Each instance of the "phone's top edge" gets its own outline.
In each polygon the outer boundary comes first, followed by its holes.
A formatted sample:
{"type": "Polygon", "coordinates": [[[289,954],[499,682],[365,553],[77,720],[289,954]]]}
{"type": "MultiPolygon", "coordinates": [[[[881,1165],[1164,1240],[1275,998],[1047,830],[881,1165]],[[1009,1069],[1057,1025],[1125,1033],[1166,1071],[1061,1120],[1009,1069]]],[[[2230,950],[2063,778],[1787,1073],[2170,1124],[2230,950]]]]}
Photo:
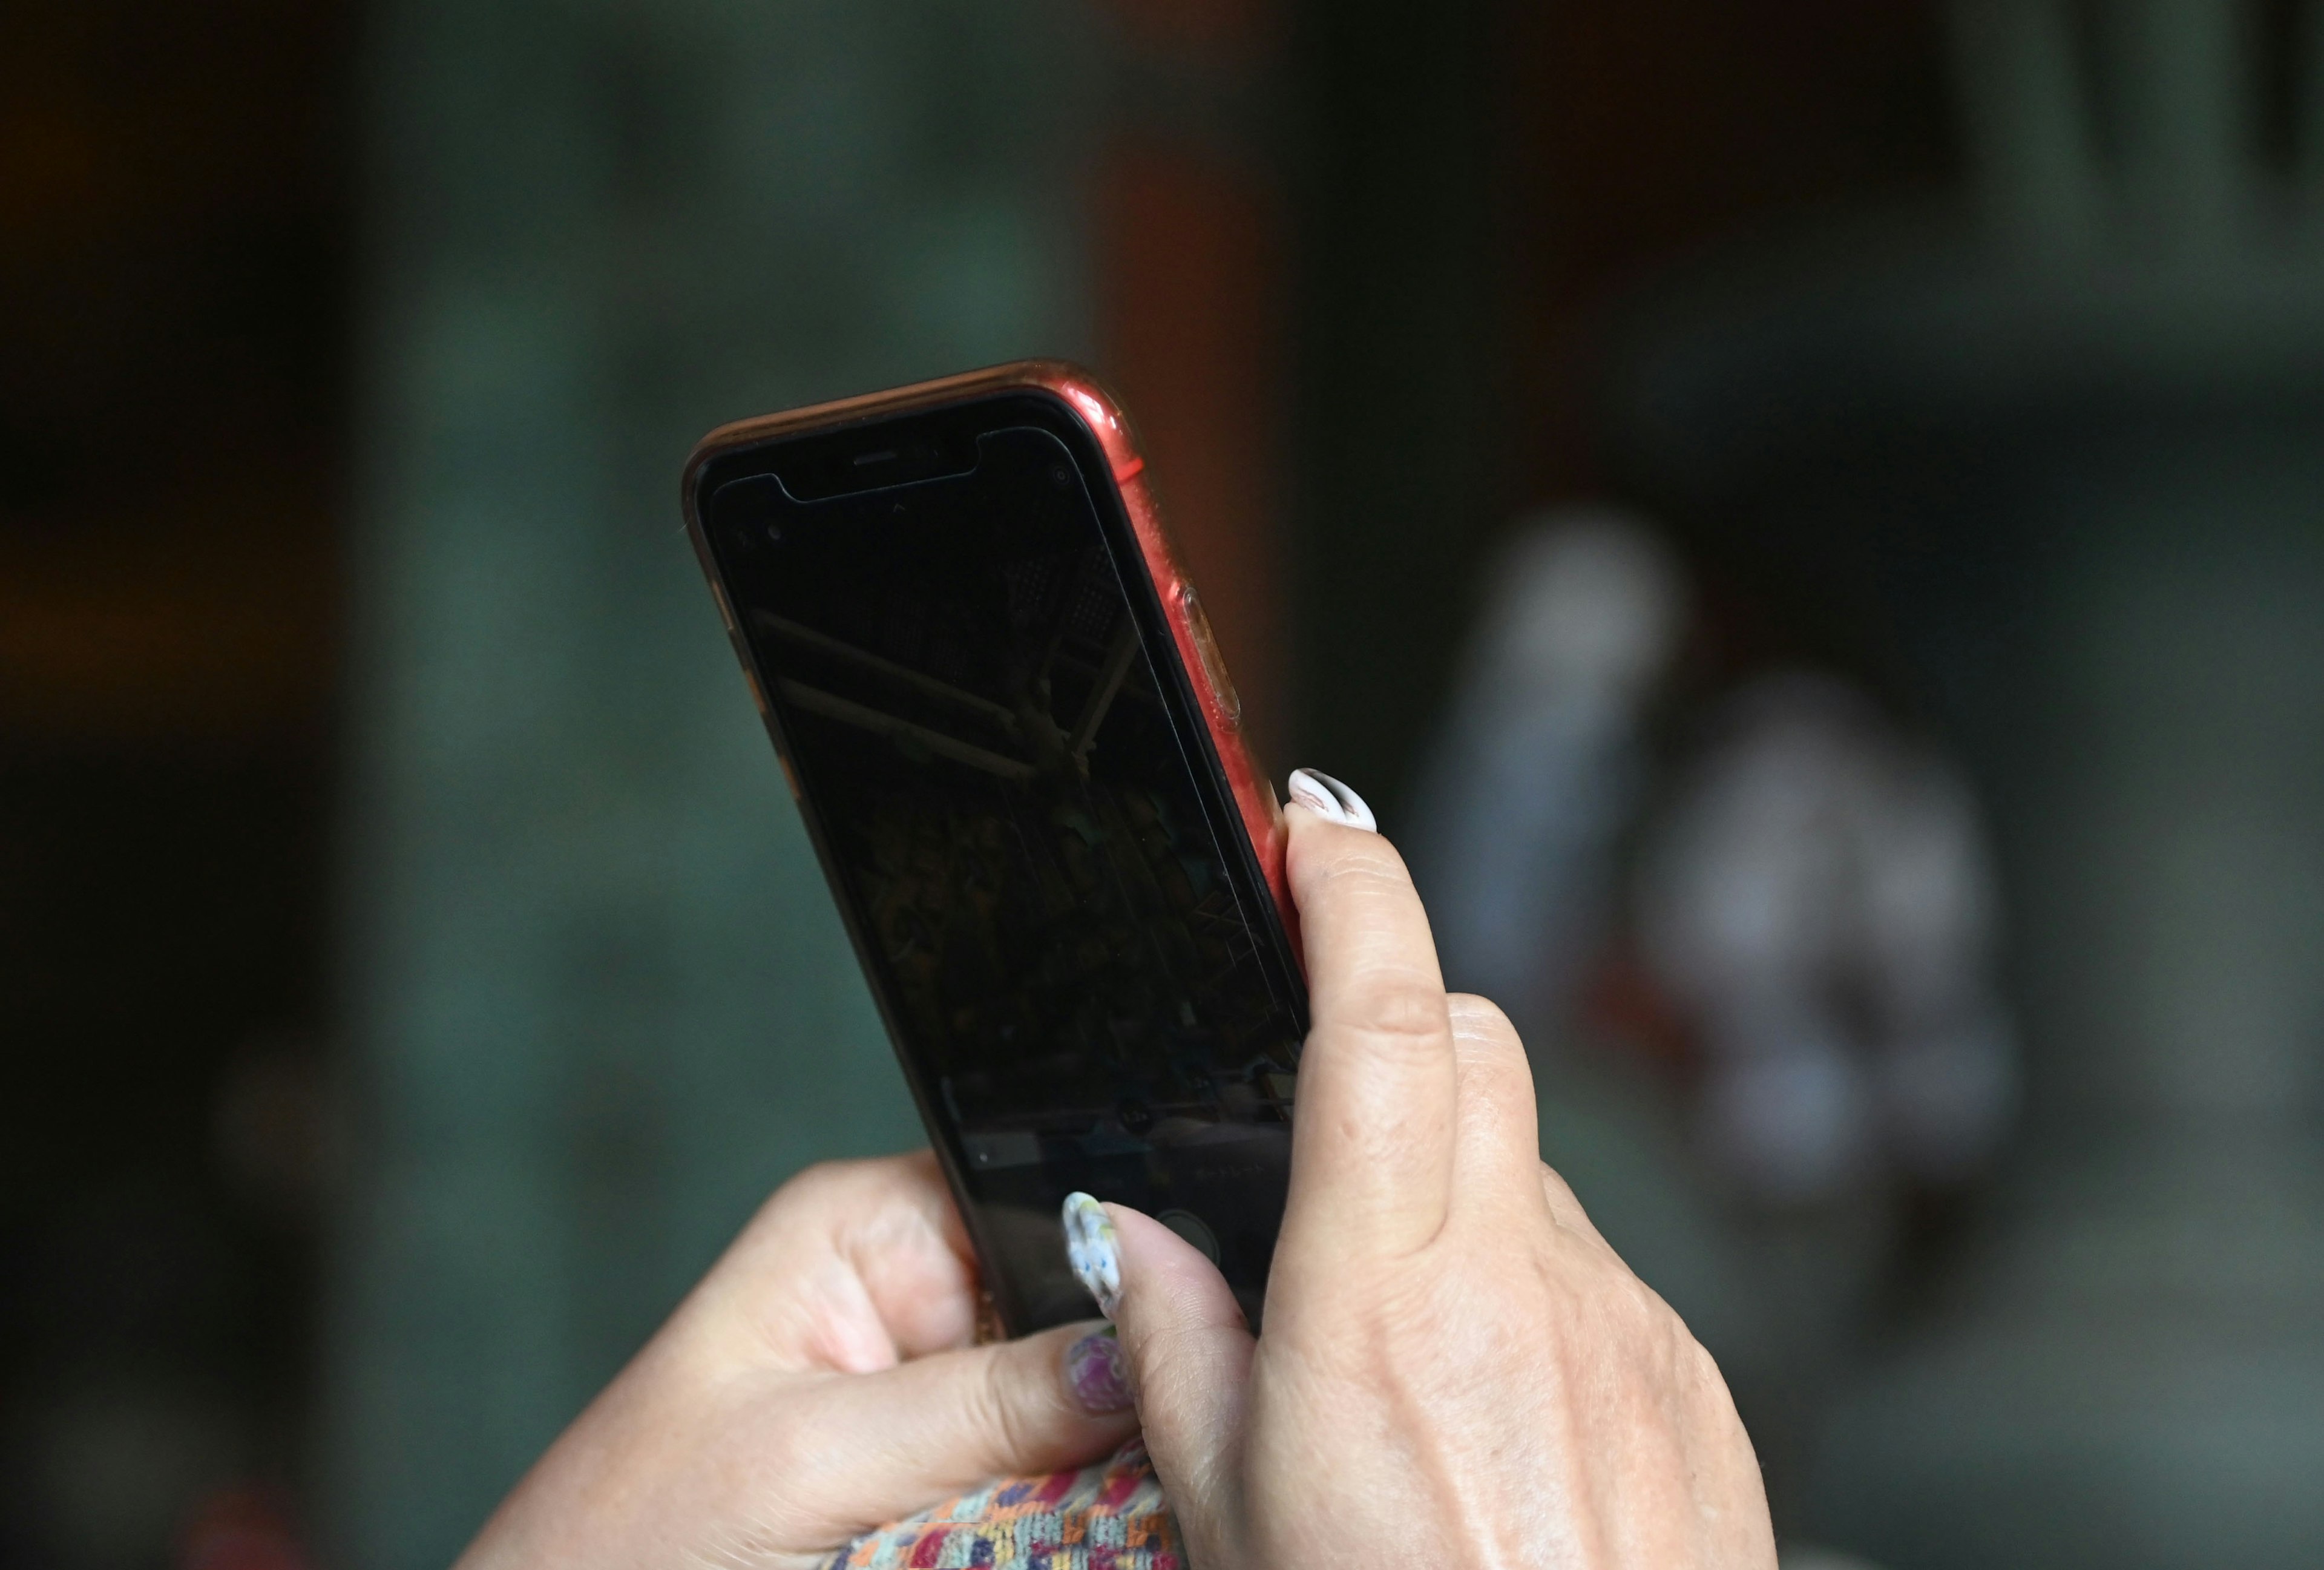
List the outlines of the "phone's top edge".
{"type": "Polygon", "coordinates": [[[1013,391],[1047,392],[1065,403],[1099,442],[1116,484],[1126,483],[1144,467],[1127,419],[1117,399],[1090,373],[1071,362],[1034,358],[731,422],[715,429],[696,445],[683,470],[682,498],[690,517],[701,470],[723,454],[787,434],[838,425],[855,419],[907,413],[982,395],[1013,391]]]}

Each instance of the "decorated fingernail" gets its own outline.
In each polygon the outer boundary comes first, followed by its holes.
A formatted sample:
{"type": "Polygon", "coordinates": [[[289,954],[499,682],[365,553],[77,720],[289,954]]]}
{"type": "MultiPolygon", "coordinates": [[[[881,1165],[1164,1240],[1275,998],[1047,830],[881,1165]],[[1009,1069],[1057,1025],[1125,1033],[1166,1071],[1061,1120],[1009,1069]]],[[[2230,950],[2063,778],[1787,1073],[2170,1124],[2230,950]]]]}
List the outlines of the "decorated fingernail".
{"type": "Polygon", "coordinates": [[[1341,781],[1313,770],[1302,768],[1290,774],[1287,783],[1289,799],[1330,821],[1366,831],[1378,832],[1378,822],[1370,808],[1356,792],[1341,781]]]}
{"type": "Polygon", "coordinates": [[[1065,1378],[1073,1397],[1084,1409],[1100,1415],[1122,1411],[1134,1405],[1126,1360],[1115,1332],[1110,1327],[1083,1336],[1070,1344],[1065,1354],[1065,1378]]]}
{"type": "Polygon", "coordinates": [[[1101,1311],[1109,1320],[1114,1318],[1120,1294],[1120,1274],[1118,1239],[1112,1223],[1099,1202],[1086,1193],[1075,1192],[1069,1195],[1063,1205],[1063,1222],[1069,1261],[1074,1273],[1096,1301],[1101,1311]]]}

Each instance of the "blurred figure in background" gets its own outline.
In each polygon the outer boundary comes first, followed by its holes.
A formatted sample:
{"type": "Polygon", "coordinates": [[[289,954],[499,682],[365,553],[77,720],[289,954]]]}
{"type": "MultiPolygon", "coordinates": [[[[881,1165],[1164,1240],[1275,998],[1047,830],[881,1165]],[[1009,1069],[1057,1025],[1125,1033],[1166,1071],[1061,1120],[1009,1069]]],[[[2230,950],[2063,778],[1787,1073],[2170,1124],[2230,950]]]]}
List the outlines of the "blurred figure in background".
{"type": "Polygon", "coordinates": [[[1705,1154],[1762,1204],[1814,1203],[1894,1178],[1932,1186],[1957,1185],[1978,1173],[2007,1124],[2016,1078],[2010,1034],[1992,975],[1997,890],[1966,779],[1934,746],[1901,736],[1863,695],[1832,677],[1784,670],[1753,679],[1716,708],[1703,745],[1653,825],[1638,876],[1637,924],[1654,974],[1692,1023],[1703,1059],[1699,1115],[1705,1154]]]}
{"type": "Polygon", "coordinates": [[[1617,510],[1547,513],[1522,523],[1496,562],[1442,743],[1427,761],[1412,854],[1430,899],[1450,984],[1497,999],[1530,1034],[1566,1023],[1584,966],[1605,937],[1614,874],[1613,854],[1646,783],[1642,734],[1648,706],[1677,653],[1687,615],[1687,592],[1675,559],[1648,528],[1617,510]]]}
{"type": "Polygon", "coordinates": [[[1993,975],[1997,896],[1988,853],[1965,776],[1932,743],[1906,738],[1864,694],[1835,676],[1790,669],[1731,676],[1692,714],[1664,721],[1692,596],[1676,557],[1647,524],[1609,509],[1546,513],[1524,525],[1502,552],[1443,742],[1427,766],[1416,851],[1454,983],[1500,999],[1544,1040],[1572,1040],[1583,1027],[1592,976],[1617,947],[1633,947],[1687,1037],[1702,1157],[1750,1202],[1775,1206],[1830,1202],[1888,1180],[1950,1187],[1975,1176],[2005,1130],[2015,1094],[2015,1052],[1993,975]],[[1683,737],[1672,757],[1656,757],[1663,731],[1683,737]]]}
{"type": "Polygon", "coordinates": [[[2317,1141],[2324,974],[2314,962],[2324,910],[2324,8],[2232,0],[1963,0],[1943,8],[1964,176],[1958,199],[1848,233],[1806,227],[1662,295],[1622,354],[1613,419],[1662,507],[1728,550],[1727,568],[1791,592],[1795,612],[1838,604],[1889,680],[1941,724],[1976,772],[2006,859],[2012,993],[2028,1042],[2024,1124],[2013,1159],[1941,1255],[1924,1251],[1876,1348],[1830,1408],[1801,1515],[1849,1546],[1925,1570],[2102,1563],[2120,1569],[2319,1562],[2324,1542],[2324,1147],[2317,1141]]]}
{"type": "Polygon", "coordinates": [[[1759,659],[1720,665],[1689,571],[1659,530],[1634,514],[1602,507],[1545,513],[1521,524],[1497,559],[1443,735],[1423,771],[1412,859],[1452,982],[1505,1000],[1528,1040],[1541,1087],[1543,1155],[1572,1180],[1608,1236],[1683,1315],[1729,1371],[1784,1520],[1831,1397],[1851,1370],[1920,1195],[1956,1192],[1982,1174],[2009,1124],[2018,1083],[2013,1037],[1997,985],[1995,873],[1966,778],[1934,743],[1909,736],[1841,676],[1759,659]]]}

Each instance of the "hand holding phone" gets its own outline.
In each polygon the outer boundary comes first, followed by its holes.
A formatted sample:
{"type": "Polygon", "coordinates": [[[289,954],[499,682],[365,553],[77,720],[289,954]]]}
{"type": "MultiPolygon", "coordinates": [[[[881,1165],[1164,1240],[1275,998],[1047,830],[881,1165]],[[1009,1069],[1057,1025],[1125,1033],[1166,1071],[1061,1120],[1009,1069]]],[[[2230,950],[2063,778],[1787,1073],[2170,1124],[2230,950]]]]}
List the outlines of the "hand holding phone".
{"type": "Polygon", "coordinates": [[[1634,1275],[1592,1226],[1569,1187],[1540,1159],[1531,1070],[1510,1021],[1487,1000],[1444,992],[1425,916],[1396,851],[1376,833],[1293,807],[1287,864],[1305,925],[1315,1017],[1305,1059],[1303,1116],[1265,1331],[1255,1338],[1215,1268],[1169,1230],[1131,1209],[1109,1205],[1120,1289],[1114,1312],[1135,1376],[1143,1435],[1194,1563],[1210,1570],[1458,1564],[1646,1570],[1775,1570],[1775,1550],[1757,1461],[1717,1367],[1674,1312],[1634,1275]]]}
{"type": "MultiPolygon", "coordinates": [[[[1289,859],[1307,921],[1317,1022],[1309,1050],[1310,1087],[1267,1330],[1254,1339],[1233,1292],[1204,1251],[1148,1215],[1111,1206],[1120,1344],[1135,1366],[1139,1419],[1193,1561],[1209,1570],[1435,1563],[1599,1565],[1633,1570],[1771,1570],[1774,1547],[1752,1451],[1711,1360],[1596,1233],[1569,1189],[1535,1157],[1531,1085],[1521,1045],[1491,1004],[1443,993],[1422,914],[1391,847],[1376,836],[1293,810],[1289,859]]],[[[812,1169],[785,1187],[660,1333],[513,1493],[462,1563],[465,1569],[717,1561],[772,1567],[825,1564],[855,1536],[1006,1473],[1020,1476],[1092,1462],[1132,1429],[1119,1378],[1077,1379],[1077,1356],[1118,1344],[1078,1327],[971,1348],[974,1270],[933,1161],[912,1158],[812,1169]]]]}
{"type": "Polygon", "coordinates": [[[1536,1152],[1530,1072],[1507,1020],[1482,1000],[1445,995],[1424,916],[1400,863],[1353,795],[1320,778],[1287,826],[1240,737],[1230,688],[1165,541],[1119,412],[1076,372],[1037,364],[728,428],[698,450],[686,491],[694,534],[932,1135],[955,1209],[925,1157],[812,1169],[784,1187],[676,1315],[504,1502],[462,1565],[819,1564],[859,1533],[987,1478],[1087,1464],[1132,1431],[1126,1386],[1195,1561],[1209,1568],[1444,1562],[1771,1567],[1775,1563],[1757,1464],[1717,1371],[1671,1312],[1620,1263],[1536,1152]],[[1113,1201],[1091,1243],[1111,1251],[1120,1340],[1078,1326],[972,1347],[980,1299],[1014,1333],[1085,1316],[1092,1302],[1068,1270],[1060,1202],[1076,1189],[1113,1201]],[[1295,1152],[1290,1112],[1304,1075],[1304,1116],[1295,1152]],[[1313,1038],[1302,958],[1315,981],[1313,1038]]]}

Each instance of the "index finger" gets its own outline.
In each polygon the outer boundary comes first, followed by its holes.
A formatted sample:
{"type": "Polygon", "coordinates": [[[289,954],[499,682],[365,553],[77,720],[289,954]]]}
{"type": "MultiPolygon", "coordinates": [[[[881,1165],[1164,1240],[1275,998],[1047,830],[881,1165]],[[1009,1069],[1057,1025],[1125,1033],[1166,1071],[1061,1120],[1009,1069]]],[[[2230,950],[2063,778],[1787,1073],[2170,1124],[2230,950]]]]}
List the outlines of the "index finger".
{"type": "Polygon", "coordinates": [[[1296,1262],[1303,1253],[1406,1253],[1425,1244],[1441,1229],[1449,1205],[1454,1156],[1458,1070],[1445,993],[1427,919],[1400,856],[1377,832],[1331,822],[1296,803],[1286,811],[1288,873],[1300,915],[1311,990],[1312,1024],[1300,1067],[1289,1187],[1278,1259],[1296,1262]]]}

